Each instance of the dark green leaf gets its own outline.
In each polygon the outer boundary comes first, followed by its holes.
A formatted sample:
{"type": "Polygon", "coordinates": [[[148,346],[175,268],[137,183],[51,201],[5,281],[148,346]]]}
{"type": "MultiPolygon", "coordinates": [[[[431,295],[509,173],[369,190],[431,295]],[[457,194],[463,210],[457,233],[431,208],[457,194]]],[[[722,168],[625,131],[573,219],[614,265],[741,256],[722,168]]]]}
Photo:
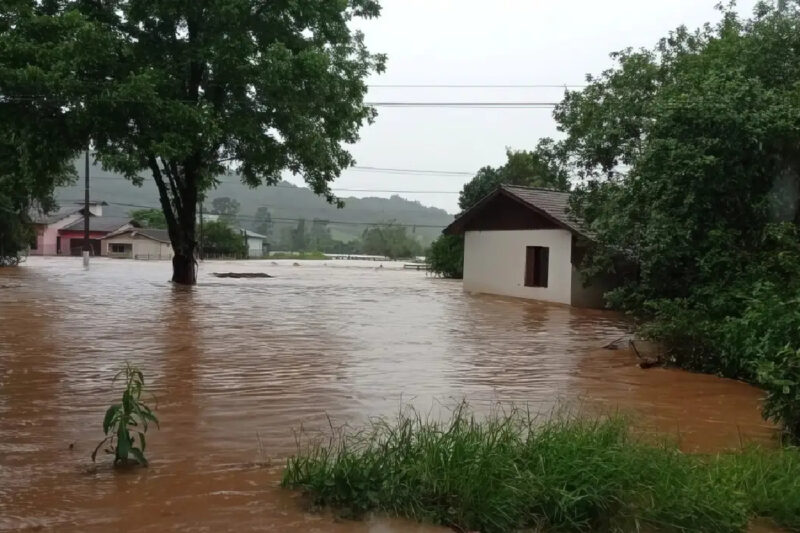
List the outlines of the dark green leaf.
{"type": "Polygon", "coordinates": [[[121,404],[114,404],[106,411],[103,422],[103,428],[104,434],[108,434],[110,428],[121,407],[121,404]]]}

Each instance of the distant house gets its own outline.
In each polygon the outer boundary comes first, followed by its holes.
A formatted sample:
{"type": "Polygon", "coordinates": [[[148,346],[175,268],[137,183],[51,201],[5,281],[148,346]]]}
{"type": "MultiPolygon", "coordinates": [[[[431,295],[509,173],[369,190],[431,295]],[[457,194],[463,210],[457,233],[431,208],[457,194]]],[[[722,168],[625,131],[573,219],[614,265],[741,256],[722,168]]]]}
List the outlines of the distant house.
{"type": "Polygon", "coordinates": [[[107,235],[101,239],[101,255],[114,258],[140,259],[151,260],[164,260],[173,258],[173,252],[167,230],[146,228],[126,228],[107,235]]]}
{"type": "Polygon", "coordinates": [[[550,190],[503,185],[465,212],[443,231],[447,234],[465,234],[463,287],[467,291],[511,296],[585,307],[603,307],[603,293],[610,287],[605,283],[584,287],[577,267],[591,239],[589,232],[567,212],[569,193],[550,190]]]}
{"type": "MultiPolygon", "coordinates": [[[[30,255],[47,255],[51,256],[65,254],[69,254],[69,247],[62,247],[59,230],[76,222],[83,219],[83,205],[76,204],[69,206],[64,206],[49,214],[34,214],[33,223],[36,236],[31,244],[30,255]]],[[[104,202],[90,202],[89,207],[90,217],[102,216],[104,202]]]]}
{"type": "Polygon", "coordinates": [[[261,258],[269,255],[269,245],[267,241],[267,237],[251,231],[243,229],[240,229],[241,233],[246,242],[248,255],[249,258],[261,258]]]}
{"type": "MultiPolygon", "coordinates": [[[[111,217],[93,216],[89,218],[89,243],[92,250],[92,255],[101,256],[101,239],[110,233],[134,227],[130,218],[119,218],[111,217]]],[[[62,255],[70,255],[77,256],[81,255],[82,251],[84,236],[84,221],[82,218],[77,221],[64,227],[58,231],[62,255]]]]}

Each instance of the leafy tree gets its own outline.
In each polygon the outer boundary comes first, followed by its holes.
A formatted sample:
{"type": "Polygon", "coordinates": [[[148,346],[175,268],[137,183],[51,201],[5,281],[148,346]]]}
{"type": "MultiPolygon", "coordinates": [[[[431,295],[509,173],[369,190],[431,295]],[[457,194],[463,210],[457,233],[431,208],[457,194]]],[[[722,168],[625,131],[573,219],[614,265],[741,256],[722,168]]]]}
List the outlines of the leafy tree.
{"type": "Polygon", "coordinates": [[[293,229],[290,234],[291,240],[291,251],[305,251],[307,248],[307,241],[306,222],[304,218],[298,221],[296,228],[293,229]]]}
{"type": "Polygon", "coordinates": [[[256,212],[254,218],[254,231],[267,237],[271,237],[273,226],[271,214],[267,207],[259,207],[256,212]]]}
{"type": "Polygon", "coordinates": [[[226,197],[221,197],[213,199],[212,203],[212,209],[211,213],[219,215],[219,220],[223,221],[230,225],[236,224],[237,216],[240,210],[240,205],[237,200],[226,197]]]}
{"type": "Polygon", "coordinates": [[[459,207],[464,211],[471,207],[502,184],[535,187],[549,188],[559,190],[569,190],[570,186],[569,175],[560,145],[551,139],[543,138],[532,151],[506,149],[507,162],[500,167],[496,168],[489,166],[481,168],[473,179],[464,186],[459,197],[459,207]]]}
{"type": "Polygon", "coordinates": [[[459,279],[463,279],[464,237],[460,235],[443,235],[436,239],[432,244],[426,258],[430,269],[434,273],[447,278],[459,279]]]}
{"type": "Polygon", "coordinates": [[[369,228],[364,231],[362,235],[362,248],[365,254],[386,256],[392,259],[414,257],[422,254],[422,247],[412,236],[408,235],[406,227],[389,222],[382,225],[369,228]]]}
{"type": "Polygon", "coordinates": [[[310,250],[327,252],[332,250],[335,242],[331,235],[328,221],[321,219],[314,219],[308,235],[308,247],[310,250]]]}
{"type": "Polygon", "coordinates": [[[237,257],[246,257],[247,253],[247,245],[244,237],[236,230],[223,221],[210,221],[203,224],[203,250],[206,255],[231,255],[237,257]]]}
{"type": "Polygon", "coordinates": [[[345,0],[334,2],[267,2],[252,0],[222,0],[215,2],[176,2],[172,0],[115,0],[104,2],[77,0],[4,2],[0,8],[0,92],[5,103],[32,113],[5,113],[3,118],[19,129],[33,130],[48,160],[63,146],[67,154],[56,161],[67,162],[91,140],[97,159],[105,168],[118,171],[140,185],[142,171],[150,172],[157,186],[174,252],[173,282],[195,284],[196,205],[223,172],[234,170],[251,187],[278,183],[284,168],[302,176],[316,193],[339,205],[328,184],[354,161],[344,146],[357,140],[360,127],[374,118],[375,110],[363,104],[366,76],[383,69],[384,57],[367,52],[362,35],[348,26],[353,19],[378,17],[381,8],[375,0],[345,0]]]}
{"type": "Polygon", "coordinates": [[[149,228],[166,229],[167,227],[166,219],[163,212],[158,209],[143,209],[131,211],[130,215],[134,222],[142,227],[149,228]]]}
{"type": "MultiPolygon", "coordinates": [[[[5,97],[8,85],[13,81],[5,77],[5,73],[0,66],[0,265],[14,265],[19,262],[21,253],[27,249],[34,237],[31,225],[31,213],[50,213],[56,206],[52,193],[56,186],[69,184],[74,178],[75,173],[71,157],[76,147],[69,144],[68,127],[51,116],[58,111],[52,102],[12,101],[5,97]]],[[[7,22],[0,17],[0,33],[7,22]]]]}
{"type": "Polygon", "coordinates": [[[585,219],[597,239],[596,246],[586,255],[585,274],[616,272],[623,284],[607,295],[610,304],[631,314],[644,324],[645,333],[666,343],[674,362],[687,368],[718,373],[760,384],[770,392],[764,413],[780,421],[800,439],[800,383],[797,379],[800,322],[794,309],[800,299],[800,109],[797,85],[800,73],[800,6],[794,0],[781,11],[761,2],[750,20],[742,20],[733,10],[724,9],[721,22],[693,32],[680,28],[661,41],[655,50],[625,50],[614,55],[617,67],[591,78],[585,91],[569,93],[554,114],[567,137],[563,143],[571,164],[586,182],[574,196],[573,209],[585,219]]]}

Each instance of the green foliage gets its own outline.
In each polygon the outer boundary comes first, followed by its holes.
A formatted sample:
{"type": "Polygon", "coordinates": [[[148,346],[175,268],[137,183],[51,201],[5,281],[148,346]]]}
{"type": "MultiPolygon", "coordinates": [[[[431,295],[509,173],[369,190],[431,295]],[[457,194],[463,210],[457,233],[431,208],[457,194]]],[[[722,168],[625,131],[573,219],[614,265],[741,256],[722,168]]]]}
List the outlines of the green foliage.
{"type": "Polygon", "coordinates": [[[541,140],[533,151],[518,151],[507,149],[507,162],[499,168],[494,168],[489,166],[481,168],[473,179],[464,186],[459,197],[459,207],[463,210],[467,210],[502,184],[524,186],[550,188],[558,190],[569,190],[570,186],[568,168],[565,162],[560,146],[551,139],[546,138],[541,140]]]}
{"type": "Polygon", "coordinates": [[[224,0],[216,2],[178,2],[171,0],[123,0],[95,3],[78,0],[3,2],[0,12],[0,93],[11,105],[4,103],[1,122],[8,120],[18,130],[31,130],[47,158],[63,145],[67,154],[55,161],[70,162],[77,148],[92,144],[100,164],[141,184],[143,171],[151,173],[156,184],[175,250],[173,282],[194,284],[195,221],[197,203],[223,173],[234,169],[249,187],[279,183],[283,169],[302,176],[314,192],[339,205],[329,185],[354,160],[345,147],[357,141],[360,128],[375,118],[375,109],[364,104],[367,76],[384,70],[385,56],[368,52],[362,34],[352,28],[353,19],[379,17],[380,5],[374,0],[345,0],[334,2],[264,2],[253,0],[224,0]]]}
{"type": "Polygon", "coordinates": [[[426,257],[430,271],[446,278],[463,279],[464,237],[461,235],[441,235],[438,239],[433,242],[426,257]]]}
{"type": "Polygon", "coordinates": [[[237,216],[239,213],[241,208],[240,204],[237,200],[226,197],[221,197],[213,199],[211,213],[214,214],[219,215],[219,220],[231,225],[235,225],[237,222],[237,216]]]}
{"type": "Polygon", "coordinates": [[[479,422],[462,404],[445,423],[426,420],[414,411],[403,411],[396,420],[377,419],[361,430],[333,435],[327,440],[306,442],[287,463],[282,485],[307,491],[318,505],[332,506],[346,516],[357,517],[376,511],[449,526],[458,531],[680,531],[745,532],[751,518],[766,516],[787,527],[800,527],[797,477],[800,473],[800,453],[796,450],[764,451],[754,450],[711,457],[686,455],[670,444],[653,445],[635,438],[624,417],[593,420],[564,416],[545,421],[532,418],[529,412],[511,409],[479,422]]]}
{"type": "Polygon", "coordinates": [[[221,255],[239,257],[246,257],[248,252],[247,248],[247,244],[243,235],[236,230],[230,227],[226,222],[221,220],[205,222],[203,228],[202,246],[205,256],[221,255]]]}
{"type": "Polygon", "coordinates": [[[796,393],[797,355],[800,345],[800,322],[795,311],[800,289],[800,100],[796,81],[800,76],[800,4],[791,1],[782,12],[767,3],[758,4],[754,17],[745,21],[726,7],[721,22],[692,32],[680,27],[653,50],[625,50],[614,55],[618,66],[590,79],[585,91],[569,93],[554,114],[567,137],[562,146],[576,174],[586,182],[573,196],[573,209],[587,222],[597,239],[583,266],[588,277],[616,272],[623,284],[606,295],[611,306],[628,312],[641,323],[646,334],[665,343],[675,364],[757,383],[769,392],[764,414],[782,423],[799,439],[800,402],[796,393]]]}
{"type": "Polygon", "coordinates": [[[131,457],[140,465],[147,466],[148,462],[145,456],[146,444],[146,435],[150,423],[154,423],[158,427],[159,422],[152,410],[141,398],[144,390],[144,378],[142,372],[137,368],[127,364],[114,378],[114,382],[122,376],[125,382],[121,403],[110,406],[105,414],[103,422],[103,431],[106,436],[97,446],[91,456],[94,462],[101,447],[107,444],[106,453],[114,454],[114,465],[127,465],[131,457]]]}
{"type": "Polygon", "coordinates": [[[131,211],[130,215],[134,222],[140,226],[146,228],[166,229],[167,227],[166,219],[163,212],[158,209],[143,209],[131,211]]]}
{"type": "Polygon", "coordinates": [[[254,231],[267,237],[270,238],[272,235],[273,226],[271,214],[268,208],[261,206],[257,210],[254,217],[254,231]]]}
{"type": "Polygon", "coordinates": [[[388,257],[392,259],[416,257],[422,253],[422,248],[418,241],[413,236],[408,234],[406,227],[390,222],[382,225],[369,228],[365,230],[362,235],[362,249],[365,254],[370,255],[379,255],[388,257]]]}
{"type": "Polygon", "coordinates": [[[63,161],[75,153],[67,141],[56,145],[62,132],[49,115],[52,110],[50,105],[45,103],[22,105],[18,103],[2,101],[6,83],[0,70],[0,266],[16,265],[35,236],[32,227],[31,213],[46,214],[56,207],[53,196],[55,186],[68,184],[74,177],[74,169],[63,161]],[[42,130],[37,129],[36,125],[42,125],[42,130]]]}
{"type": "MultiPolygon", "coordinates": [[[[0,267],[17,265],[21,260],[21,254],[28,246],[30,242],[35,236],[31,228],[31,222],[26,212],[15,212],[13,203],[8,196],[0,192],[0,267]]],[[[2,187],[2,178],[0,178],[0,187],[2,187]]]]}

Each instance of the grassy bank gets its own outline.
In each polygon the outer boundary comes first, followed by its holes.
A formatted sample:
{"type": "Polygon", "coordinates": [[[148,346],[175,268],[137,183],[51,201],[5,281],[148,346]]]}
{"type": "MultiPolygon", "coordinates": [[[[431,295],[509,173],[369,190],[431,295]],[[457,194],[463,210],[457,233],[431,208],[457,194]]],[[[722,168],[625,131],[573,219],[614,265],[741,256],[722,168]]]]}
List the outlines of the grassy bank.
{"type": "Polygon", "coordinates": [[[565,417],[543,422],[534,420],[525,412],[516,410],[478,422],[464,405],[446,423],[431,422],[408,410],[393,420],[375,420],[359,431],[335,435],[329,441],[306,443],[287,464],[282,485],[308,492],[315,504],[334,507],[344,516],[356,518],[371,510],[449,526],[462,531],[500,532],[529,528],[558,531],[744,531],[752,517],[766,517],[785,527],[800,530],[800,454],[794,449],[772,451],[752,450],[715,456],[688,455],[669,444],[646,443],[633,436],[624,417],[592,420],[565,417]]]}
{"type": "Polygon", "coordinates": [[[280,252],[278,253],[274,253],[269,255],[269,259],[281,259],[304,260],[322,260],[327,259],[324,253],[320,252],[310,252],[290,253],[286,253],[280,252]]]}

